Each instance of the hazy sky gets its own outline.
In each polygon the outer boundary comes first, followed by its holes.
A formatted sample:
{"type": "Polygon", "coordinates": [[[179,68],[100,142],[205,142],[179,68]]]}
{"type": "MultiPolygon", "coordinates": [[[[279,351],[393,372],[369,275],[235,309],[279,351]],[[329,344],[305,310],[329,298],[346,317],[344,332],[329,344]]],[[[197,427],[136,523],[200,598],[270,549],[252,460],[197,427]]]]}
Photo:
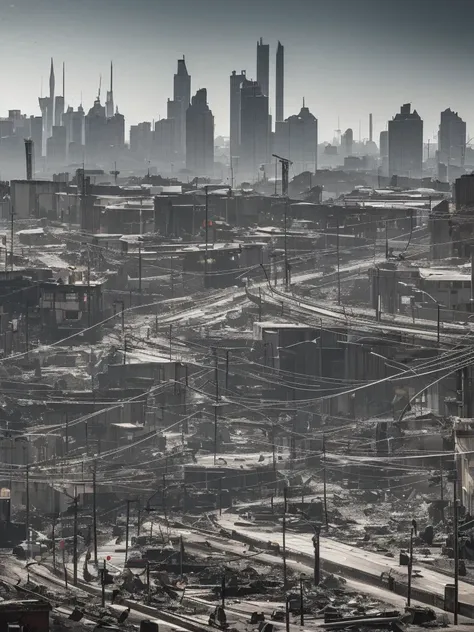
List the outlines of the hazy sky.
{"type": "Polygon", "coordinates": [[[216,123],[216,133],[228,135],[229,75],[233,69],[246,69],[248,78],[255,78],[256,41],[261,35],[271,46],[271,108],[274,113],[274,57],[278,39],[285,45],[285,116],[298,112],[303,99],[320,121],[320,139],[332,140],[339,116],[341,128],[353,127],[356,140],[361,120],[362,139],[368,136],[368,113],[372,111],[377,136],[402,103],[411,101],[425,121],[425,138],[431,137],[438,127],[439,111],[451,106],[467,121],[468,129],[474,136],[474,39],[471,32],[474,15],[474,0],[0,0],[0,115],[5,117],[9,108],[39,114],[38,101],[42,76],[44,94],[48,88],[49,60],[52,55],[56,63],[56,87],[59,94],[62,60],[66,62],[66,102],[77,107],[82,91],[85,110],[92,106],[102,72],[102,94],[104,98],[111,58],[115,66],[114,98],[125,118],[127,125],[166,116],[166,99],[172,96],[172,83],[177,58],[184,53],[192,80],[192,93],[205,86],[216,123]]]}

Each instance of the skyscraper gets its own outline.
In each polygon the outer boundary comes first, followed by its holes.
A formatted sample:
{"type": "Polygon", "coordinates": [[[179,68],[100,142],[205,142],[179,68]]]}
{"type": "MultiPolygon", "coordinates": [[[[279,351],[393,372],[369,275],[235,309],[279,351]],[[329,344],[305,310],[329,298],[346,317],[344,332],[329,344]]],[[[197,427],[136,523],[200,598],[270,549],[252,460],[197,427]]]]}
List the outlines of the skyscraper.
{"type": "Polygon", "coordinates": [[[275,121],[280,122],[284,120],[284,47],[279,41],[276,56],[276,98],[275,121]]]}
{"type": "Polygon", "coordinates": [[[380,133],[379,141],[380,149],[380,156],[383,160],[383,158],[388,158],[388,131],[383,131],[381,132],[380,133]]]}
{"type": "Polygon", "coordinates": [[[298,115],[291,116],[283,122],[277,122],[275,128],[275,153],[284,156],[293,162],[292,170],[297,174],[308,170],[314,172],[317,170],[318,132],[318,122],[316,118],[304,104],[298,115]]]}
{"type": "Polygon", "coordinates": [[[114,115],[114,110],[113,83],[113,62],[111,62],[110,73],[110,89],[106,95],[106,117],[111,119],[114,115]]]}
{"type": "Polygon", "coordinates": [[[184,57],[178,61],[177,73],[174,76],[174,89],[173,100],[176,104],[174,111],[176,116],[176,145],[175,149],[178,154],[184,155],[186,148],[186,112],[190,104],[191,92],[191,78],[188,73],[184,57]]]}
{"type": "Polygon", "coordinates": [[[353,130],[349,127],[342,136],[341,139],[341,149],[343,157],[347,157],[352,155],[353,151],[353,130]]]}
{"type": "Polygon", "coordinates": [[[41,154],[46,155],[46,141],[51,135],[54,122],[54,100],[55,86],[54,65],[52,57],[51,62],[49,84],[50,92],[49,97],[39,97],[39,104],[42,114],[43,123],[42,146],[41,154]]]}
{"type": "Polygon", "coordinates": [[[418,179],[422,178],[423,144],[423,121],[415,109],[412,113],[410,104],[404,104],[399,112],[388,124],[389,176],[397,175],[418,179]]]}
{"type": "Polygon", "coordinates": [[[260,86],[263,95],[267,97],[269,96],[269,44],[263,44],[263,38],[260,38],[260,40],[257,44],[257,82],[260,86]]]}
{"type": "Polygon", "coordinates": [[[214,117],[207,103],[207,89],[202,89],[197,91],[196,95],[192,99],[191,104],[186,113],[186,168],[197,175],[201,175],[212,176],[214,165],[214,117]]]}
{"type": "Polygon", "coordinates": [[[55,96],[54,119],[54,126],[61,126],[63,121],[64,110],[65,104],[65,65],[63,61],[62,85],[63,89],[62,92],[62,96],[55,96]]]}
{"type": "Polygon", "coordinates": [[[267,163],[269,159],[270,139],[270,128],[269,105],[268,96],[263,95],[260,83],[244,80],[241,90],[241,129],[240,170],[246,177],[255,178],[258,174],[261,165],[267,163]]]}
{"type": "Polygon", "coordinates": [[[246,71],[243,69],[239,75],[234,69],[230,77],[230,157],[238,156],[240,144],[240,128],[241,106],[241,88],[246,76],[246,71]]]}
{"type": "Polygon", "coordinates": [[[447,166],[449,171],[449,166],[463,167],[465,159],[466,135],[466,124],[459,115],[449,108],[441,113],[441,118],[438,135],[438,162],[447,166]]]}

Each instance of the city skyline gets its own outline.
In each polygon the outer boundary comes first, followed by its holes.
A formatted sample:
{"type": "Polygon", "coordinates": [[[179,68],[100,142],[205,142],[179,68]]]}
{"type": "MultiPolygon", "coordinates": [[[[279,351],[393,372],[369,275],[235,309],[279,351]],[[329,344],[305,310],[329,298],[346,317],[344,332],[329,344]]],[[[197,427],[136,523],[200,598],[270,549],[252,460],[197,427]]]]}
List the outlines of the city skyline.
{"type": "MultiPolygon", "coordinates": [[[[15,64],[10,64],[8,55],[1,60],[2,76],[13,87],[0,95],[0,114],[6,116],[8,109],[19,109],[30,114],[39,114],[38,100],[42,76],[43,96],[47,93],[49,59],[53,55],[58,71],[62,62],[66,63],[66,105],[77,107],[82,99],[85,110],[91,107],[97,94],[100,74],[104,83],[109,74],[110,60],[114,62],[114,99],[126,118],[127,132],[131,125],[166,117],[167,98],[172,96],[176,60],[184,55],[193,81],[193,93],[205,87],[216,122],[216,135],[229,136],[229,106],[228,83],[232,70],[246,69],[248,79],[256,79],[255,45],[260,36],[270,47],[270,111],[275,117],[275,55],[278,40],[285,46],[285,118],[299,112],[303,98],[320,123],[320,140],[331,142],[337,127],[354,129],[354,138],[358,141],[360,120],[362,138],[368,138],[368,114],[374,112],[374,139],[397,112],[401,103],[411,102],[425,122],[425,139],[436,137],[440,112],[449,107],[457,111],[472,129],[470,114],[470,90],[465,88],[464,71],[468,67],[470,43],[456,41],[467,15],[473,10],[465,0],[458,0],[452,20],[444,26],[434,7],[428,16],[422,12],[422,2],[411,2],[410,21],[402,9],[407,0],[400,0],[387,28],[387,13],[371,0],[359,1],[368,9],[360,17],[347,0],[335,0],[330,8],[325,3],[296,0],[290,8],[279,2],[260,1],[244,30],[239,28],[249,4],[244,0],[239,5],[243,18],[230,3],[200,0],[203,11],[191,16],[181,10],[190,5],[184,0],[155,2],[151,0],[136,0],[134,12],[129,2],[109,0],[98,7],[89,0],[78,3],[53,0],[33,3],[26,0],[6,4],[0,30],[6,47],[15,52],[15,64]],[[206,10],[211,12],[213,26],[203,27],[206,10]],[[19,20],[27,7],[31,14],[31,21],[19,20]],[[87,43],[85,47],[81,34],[87,26],[87,43]],[[304,37],[311,27],[315,33],[312,39],[304,37]],[[299,12],[304,10],[307,20],[298,20],[299,12]],[[415,42],[408,35],[416,30],[415,42]],[[276,10],[268,13],[270,3],[276,10]]],[[[448,4],[439,0],[435,3],[440,9],[448,4]]]]}

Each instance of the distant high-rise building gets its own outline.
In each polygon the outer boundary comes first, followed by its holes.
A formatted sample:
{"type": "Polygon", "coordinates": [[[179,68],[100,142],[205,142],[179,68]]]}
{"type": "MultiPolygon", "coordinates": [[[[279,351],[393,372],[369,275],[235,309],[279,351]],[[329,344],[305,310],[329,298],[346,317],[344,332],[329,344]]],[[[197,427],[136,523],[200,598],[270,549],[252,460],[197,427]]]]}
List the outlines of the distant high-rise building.
{"type": "Polygon", "coordinates": [[[110,73],[110,90],[107,91],[106,100],[106,117],[111,119],[114,115],[114,109],[113,84],[113,62],[111,62],[110,73]]]}
{"type": "Polygon", "coordinates": [[[268,97],[263,94],[260,84],[256,82],[244,80],[241,90],[241,141],[240,158],[241,172],[250,177],[256,177],[262,164],[268,163],[270,146],[270,131],[269,102],[268,97]]]}
{"type": "Polygon", "coordinates": [[[62,96],[55,96],[54,119],[54,126],[61,126],[63,123],[63,119],[65,104],[65,65],[63,61],[63,74],[62,78],[63,88],[62,92],[63,92],[62,96]]]}
{"type": "Polygon", "coordinates": [[[140,157],[140,158],[149,159],[151,155],[152,140],[153,140],[150,122],[143,122],[130,127],[130,151],[140,157]]]}
{"type": "Polygon", "coordinates": [[[369,142],[372,143],[373,141],[373,116],[371,112],[369,115],[369,142]]]}
{"type": "Polygon", "coordinates": [[[62,126],[53,126],[52,131],[52,135],[47,140],[47,160],[49,164],[61,166],[66,164],[66,129],[62,126]]]}
{"type": "Polygon", "coordinates": [[[46,140],[52,135],[52,129],[55,119],[54,120],[55,97],[55,86],[54,63],[52,57],[51,60],[49,86],[50,92],[49,97],[39,97],[39,105],[42,113],[43,125],[42,143],[43,141],[42,152],[44,156],[46,153],[46,140]]]}
{"type": "Polygon", "coordinates": [[[240,140],[241,96],[241,87],[246,78],[246,71],[243,69],[239,75],[234,69],[230,77],[230,153],[231,157],[235,157],[239,155],[240,140]]]}
{"type": "Polygon", "coordinates": [[[449,171],[449,166],[463,167],[465,160],[466,136],[466,124],[459,115],[448,108],[441,113],[441,120],[438,135],[438,162],[447,166],[449,171]]]}
{"type": "Polygon", "coordinates": [[[296,174],[306,171],[316,172],[317,168],[318,134],[318,122],[316,118],[304,104],[298,115],[291,116],[283,122],[277,122],[275,128],[275,153],[289,159],[293,162],[292,169],[296,174]]]}
{"type": "Polygon", "coordinates": [[[186,113],[186,167],[195,174],[210,176],[213,174],[214,164],[214,117],[207,103],[207,89],[202,89],[197,91],[196,95],[192,99],[191,104],[186,113]]]}
{"type": "Polygon", "coordinates": [[[263,44],[263,38],[260,38],[260,40],[257,44],[257,82],[260,86],[263,95],[267,97],[269,96],[269,44],[263,44]]]}
{"type": "Polygon", "coordinates": [[[153,158],[159,162],[169,164],[173,162],[173,152],[174,130],[175,120],[166,118],[156,122],[154,131],[152,152],[153,158]]]}
{"type": "Polygon", "coordinates": [[[389,176],[404,176],[416,179],[421,179],[422,175],[423,147],[423,121],[415,109],[412,113],[410,104],[406,104],[401,107],[400,111],[388,124],[388,128],[389,176]]]}
{"type": "Polygon", "coordinates": [[[88,158],[94,160],[100,155],[106,136],[105,132],[107,119],[105,113],[105,107],[101,105],[99,95],[94,102],[93,106],[85,117],[85,142],[88,158]]]}
{"type": "Polygon", "coordinates": [[[73,143],[76,145],[83,146],[85,142],[85,132],[84,128],[85,122],[85,116],[83,108],[81,104],[76,111],[70,106],[65,113],[63,117],[63,120],[66,131],[67,145],[73,143]]]}
{"type": "Polygon", "coordinates": [[[380,156],[383,160],[383,158],[388,158],[388,131],[382,131],[380,134],[379,140],[380,150],[380,156]]]}
{"type": "MultiPolygon", "coordinates": [[[[176,143],[175,150],[178,154],[184,156],[186,149],[186,112],[190,104],[191,94],[191,77],[188,73],[184,57],[178,61],[178,65],[177,72],[174,76],[174,86],[173,101],[175,102],[174,111],[174,116],[172,118],[176,119],[175,139],[176,143]]],[[[170,118],[169,113],[167,118],[170,118]]]]}
{"type": "Polygon", "coordinates": [[[276,98],[275,121],[280,122],[284,120],[284,47],[279,41],[276,56],[276,98]]]}
{"type": "Polygon", "coordinates": [[[29,120],[30,122],[30,136],[33,141],[34,145],[34,156],[39,159],[42,155],[42,144],[43,126],[43,122],[42,117],[38,116],[31,116],[29,120]]]}
{"type": "Polygon", "coordinates": [[[353,153],[353,130],[349,127],[341,137],[341,148],[342,156],[345,157],[351,156],[353,153]]]}

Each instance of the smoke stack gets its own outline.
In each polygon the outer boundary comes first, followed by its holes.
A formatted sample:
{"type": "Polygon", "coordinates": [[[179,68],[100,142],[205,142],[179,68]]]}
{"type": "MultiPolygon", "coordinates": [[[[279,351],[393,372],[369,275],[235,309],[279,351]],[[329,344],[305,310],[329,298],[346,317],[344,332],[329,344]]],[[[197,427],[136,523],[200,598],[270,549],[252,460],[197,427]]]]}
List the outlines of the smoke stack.
{"type": "Polygon", "coordinates": [[[32,139],[25,139],[25,143],[26,165],[26,178],[28,181],[32,181],[33,171],[33,148],[34,144],[32,139]]]}
{"type": "Polygon", "coordinates": [[[372,142],[373,142],[373,116],[371,112],[369,115],[369,141],[372,142]]]}

